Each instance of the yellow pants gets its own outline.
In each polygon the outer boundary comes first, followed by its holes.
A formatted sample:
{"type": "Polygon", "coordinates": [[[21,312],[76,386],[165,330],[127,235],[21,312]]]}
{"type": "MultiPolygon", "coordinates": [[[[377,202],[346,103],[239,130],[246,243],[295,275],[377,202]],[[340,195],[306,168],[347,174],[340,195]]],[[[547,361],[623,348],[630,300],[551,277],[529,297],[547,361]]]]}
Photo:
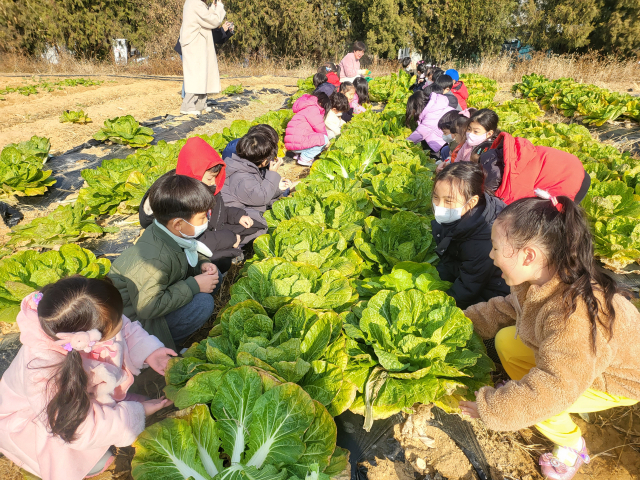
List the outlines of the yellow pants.
{"type": "MultiPolygon", "coordinates": [[[[577,444],[582,435],[580,428],[571,419],[570,413],[587,413],[601,411],[616,407],[634,405],[638,401],[612,395],[588,388],[577,401],[565,411],[536,425],[537,429],[545,436],[557,444],[563,446],[573,446],[577,444]]],[[[501,329],[495,337],[495,346],[503,366],[512,380],[519,380],[527,374],[531,368],[536,367],[534,352],[524,344],[516,335],[515,325],[501,329]]]]}

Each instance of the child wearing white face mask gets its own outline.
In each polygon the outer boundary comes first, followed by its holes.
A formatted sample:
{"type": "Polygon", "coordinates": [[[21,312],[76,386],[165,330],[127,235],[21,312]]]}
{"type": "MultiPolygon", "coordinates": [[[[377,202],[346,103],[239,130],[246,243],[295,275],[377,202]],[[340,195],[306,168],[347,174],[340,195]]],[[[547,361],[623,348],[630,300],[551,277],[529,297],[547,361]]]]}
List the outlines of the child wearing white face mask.
{"type": "Polygon", "coordinates": [[[122,296],[125,315],[133,321],[139,320],[144,329],[161,340],[165,346],[174,349],[182,344],[211,317],[214,307],[214,299],[212,294],[219,283],[218,268],[208,260],[212,253],[206,245],[196,239],[208,225],[209,212],[214,206],[215,198],[204,183],[197,179],[182,175],[165,176],[159,178],[153,185],[149,193],[149,200],[155,219],[134,245],[130,246],[113,262],[108,275],[122,296]]]}
{"type": "Polygon", "coordinates": [[[498,124],[498,117],[496,113],[488,109],[482,109],[477,111],[471,116],[467,125],[466,136],[465,140],[457,155],[456,161],[474,161],[477,163],[481,153],[489,148],[495,138],[500,133],[497,128],[498,124]]]}
{"type": "Polygon", "coordinates": [[[432,234],[437,245],[436,252],[440,259],[437,269],[442,279],[454,283],[447,293],[454,298],[459,308],[464,308],[497,296],[504,296],[509,293],[509,289],[502,278],[500,269],[495,267],[489,255],[491,250],[491,228],[495,219],[505,206],[501,200],[484,192],[484,172],[479,165],[469,162],[462,162],[447,165],[435,176],[433,192],[433,206],[435,219],[432,223],[432,234]]]}

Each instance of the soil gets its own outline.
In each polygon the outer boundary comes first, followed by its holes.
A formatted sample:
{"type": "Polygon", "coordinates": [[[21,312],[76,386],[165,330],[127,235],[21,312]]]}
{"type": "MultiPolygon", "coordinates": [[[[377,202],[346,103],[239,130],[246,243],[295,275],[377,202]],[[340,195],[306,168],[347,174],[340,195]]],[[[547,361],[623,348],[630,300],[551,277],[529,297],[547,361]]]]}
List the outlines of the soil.
{"type": "MultiPolygon", "coordinates": [[[[42,92],[27,97],[16,93],[6,94],[0,105],[0,148],[9,143],[27,140],[33,135],[44,136],[51,139],[52,146],[51,153],[55,155],[88,141],[107,119],[129,114],[142,121],[164,114],[178,115],[182,101],[180,95],[182,80],[179,76],[168,80],[98,77],[105,82],[99,86],[86,87],[82,86],[69,87],[49,93],[42,92]],[[83,109],[94,122],[84,125],[59,122],[59,116],[66,110],[78,110],[83,109]]],[[[258,90],[265,88],[275,88],[291,93],[297,90],[295,78],[288,78],[267,76],[234,79],[226,78],[221,79],[223,89],[231,85],[241,84],[247,88],[258,90]]],[[[46,77],[21,78],[0,76],[0,85],[16,86],[33,84],[34,80],[43,81],[46,77]]],[[[255,118],[247,113],[244,118],[255,118]]],[[[221,95],[211,95],[211,99],[221,95]]],[[[266,104],[264,113],[269,110],[266,104]]],[[[282,104],[282,98],[278,107],[282,104]]]]}

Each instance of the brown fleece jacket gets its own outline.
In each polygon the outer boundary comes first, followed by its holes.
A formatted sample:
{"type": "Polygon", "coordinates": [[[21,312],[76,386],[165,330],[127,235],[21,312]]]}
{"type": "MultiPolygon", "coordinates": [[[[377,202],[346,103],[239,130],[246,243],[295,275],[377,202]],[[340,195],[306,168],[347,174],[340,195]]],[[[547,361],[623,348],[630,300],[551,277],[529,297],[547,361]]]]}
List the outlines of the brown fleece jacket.
{"type": "Polygon", "coordinates": [[[473,322],[476,332],[484,339],[493,338],[500,329],[514,324],[521,341],[535,352],[536,366],[519,381],[512,381],[498,389],[484,387],[478,392],[477,403],[480,416],[489,428],[496,431],[512,431],[534,425],[566,410],[589,388],[640,401],[640,312],[620,294],[614,297],[615,318],[613,339],[609,340],[606,330],[599,324],[595,354],[592,347],[591,326],[584,301],[579,301],[575,312],[567,318],[563,314],[562,294],[567,288],[557,276],[543,286],[537,286],[526,283],[512,288],[509,296],[495,298],[468,308],[465,313],[473,322]]]}

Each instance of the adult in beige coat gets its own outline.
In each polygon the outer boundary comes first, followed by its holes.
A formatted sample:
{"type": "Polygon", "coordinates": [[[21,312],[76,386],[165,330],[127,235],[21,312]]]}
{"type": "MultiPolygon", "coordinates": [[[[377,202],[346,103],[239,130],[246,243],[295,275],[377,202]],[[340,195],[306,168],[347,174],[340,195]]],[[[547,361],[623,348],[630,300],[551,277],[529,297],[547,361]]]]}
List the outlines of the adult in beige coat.
{"type": "Polygon", "coordinates": [[[210,7],[202,0],[186,0],[183,9],[183,20],[180,33],[180,43],[182,50],[183,68],[185,95],[181,109],[182,114],[200,114],[206,107],[207,93],[217,93],[221,91],[221,87],[216,54],[211,30],[219,27],[222,23],[226,13],[223,5],[219,0],[210,7]]]}

